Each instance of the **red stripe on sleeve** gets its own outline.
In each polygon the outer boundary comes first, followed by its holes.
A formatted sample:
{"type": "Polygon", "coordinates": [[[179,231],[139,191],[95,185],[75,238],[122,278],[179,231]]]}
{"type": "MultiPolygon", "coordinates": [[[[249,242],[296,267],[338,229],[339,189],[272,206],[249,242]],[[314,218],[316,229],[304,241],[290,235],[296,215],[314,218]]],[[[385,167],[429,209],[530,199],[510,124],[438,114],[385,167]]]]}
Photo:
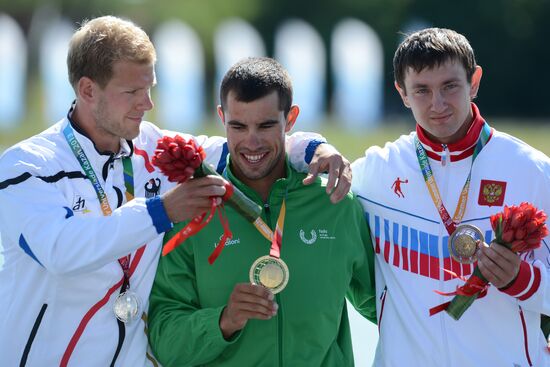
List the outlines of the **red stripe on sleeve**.
{"type": "Polygon", "coordinates": [[[522,261],[520,264],[520,268],[517,276],[514,282],[508,287],[499,289],[503,292],[509,295],[514,297],[518,294],[522,293],[528,286],[532,275],[531,266],[526,262],[522,261]]]}
{"type": "Polygon", "coordinates": [[[538,289],[540,285],[541,281],[541,272],[539,268],[533,266],[532,268],[534,271],[534,279],[532,284],[528,292],[517,298],[521,301],[524,301],[530,298],[538,289]]]}

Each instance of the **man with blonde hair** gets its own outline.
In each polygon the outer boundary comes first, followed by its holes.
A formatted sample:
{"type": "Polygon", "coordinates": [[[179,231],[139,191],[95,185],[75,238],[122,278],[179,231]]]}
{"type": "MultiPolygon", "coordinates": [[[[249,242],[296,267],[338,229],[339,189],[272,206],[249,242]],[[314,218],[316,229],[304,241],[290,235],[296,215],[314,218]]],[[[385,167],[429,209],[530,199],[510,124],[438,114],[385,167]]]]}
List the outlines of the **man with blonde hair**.
{"type": "MultiPolygon", "coordinates": [[[[150,92],[155,83],[155,50],[146,33],[133,23],[116,17],[106,16],[85,22],[71,39],[67,60],[70,80],[77,97],[65,118],[43,132],[19,143],[7,150],[0,159],[0,224],[5,262],[0,274],[0,339],[2,365],[63,366],[142,366],[156,364],[151,356],[146,356],[147,344],[145,320],[149,294],[156,269],[164,232],[174,224],[197,216],[210,208],[213,196],[218,206],[225,191],[225,180],[218,176],[208,176],[177,185],[168,181],[150,162],[158,139],[169,132],[163,131],[151,123],[143,120],[145,113],[153,108],[150,92]]],[[[348,191],[349,168],[335,150],[318,139],[317,134],[292,138],[291,155],[298,166],[305,166],[311,159],[315,170],[328,168],[339,174],[340,180],[331,197],[336,200],[348,191]]],[[[207,153],[207,160],[220,168],[225,164],[224,138],[187,137],[202,145],[207,153]]]]}

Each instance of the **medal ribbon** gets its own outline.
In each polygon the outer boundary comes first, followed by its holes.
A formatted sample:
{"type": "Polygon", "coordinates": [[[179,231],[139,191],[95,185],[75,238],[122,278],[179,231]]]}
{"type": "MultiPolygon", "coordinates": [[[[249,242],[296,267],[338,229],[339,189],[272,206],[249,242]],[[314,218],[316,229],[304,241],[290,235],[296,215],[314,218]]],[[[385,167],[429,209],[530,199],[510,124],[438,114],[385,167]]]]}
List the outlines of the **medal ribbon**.
{"type": "Polygon", "coordinates": [[[416,134],[414,139],[417,157],[425,182],[435,206],[444,224],[449,235],[455,231],[456,227],[461,221],[465,213],[470,183],[473,164],[476,158],[486,144],[489,139],[491,131],[488,124],[485,121],[474,150],[468,176],[462,190],[452,219],[444,205],[425,150],[416,134]]]}
{"type": "Polygon", "coordinates": [[[267,240],[271,242],[270,256],[277,258],[280,258],[280,251],[282,244],[282,238],[284,226],[284,221],[286,213],[286,207],[285,200],[283,200],[280,211],[277,221],[275,231],[274,233],[265,222],[259,216],[253,224],[256,228],[267,240]]]}
{"type": "MultiPolygon", "coordinates": [[[[130,254],[117,260],[120,265],[124,274],[123,278],[109,289],[105,296],[88,310],[72,337],[63,355],[60,365],[62,367],[66,367],[75,348],[84,330],[88,323],[98,310],[106,304],[113,293],[121,287],[122,292],[126,291],[129,286],[129,280],[141,259],[145,249],[145,245],[138,249],[132,262],[130,254]]],[[[87,177],[91,182],[97,195],[102,211],[105,216],[112,214],[108,199],[85,153],[76,138],[73,130],[69,122],[63,130],[63,133],[73,153],[83,169],[87,177]]],[[[131,158],[123,158],[122,161],[124,169],[124,178],[126,189],[126,196],[128,202],[134,198],[133,172],[131,158]]]]}
{"type": "Polygon", "coordinates": [[[233,194],[234,190],[232,184],[225,184],[226,192],[222,197],[222,204],[216,207],[214,197],[211,198],[211,208],[208,216],[204,213],[193,218],[188,224],[165,243],[162,250],[162,255],[165,256],[185,241],[189,237],[197,233],[209,223],[213,217],[217,208],[221,224],[224,230],[223,234],[214,250],[208,258],[209,263],[213,264],[223,249],[227,240],[232,238],[233,235],[229,227],[229,223],[225,213],[223,202],[227,200],[233,194]]]}
{"type": "MultiPolygon", "coordinates": [[[[108,216],[112,214],[112,210],[108,201],[107,196],[92,166],[83,149],[76,138],[69,122],[63,130],[64,135],[75,157],[84,171],[87,177],[91,181],[99,201],[101,209],[104,215],[108,216]]],[[[128,202],[134,198],[133,169],[131,159],[127,157],[122,158],[124,174],[124,179],[126,190],[126,196],[128,202]]],[[[125,280],[124,282],[125,286],[121,291],[126,291],[129,287],[129,265],[132,257],[128,254],[127,256],[117,259],[123,271],[125,280]]],[[[138,251],[144,252],[144,247],[141,247],[138,251]]]]}

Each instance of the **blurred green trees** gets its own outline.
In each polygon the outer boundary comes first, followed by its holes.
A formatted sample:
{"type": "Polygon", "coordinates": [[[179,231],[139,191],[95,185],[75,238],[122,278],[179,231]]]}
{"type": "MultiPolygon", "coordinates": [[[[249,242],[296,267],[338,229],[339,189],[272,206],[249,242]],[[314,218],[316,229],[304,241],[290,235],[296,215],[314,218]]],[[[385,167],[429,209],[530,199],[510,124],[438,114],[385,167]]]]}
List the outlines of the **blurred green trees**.
{"type": "MultiPolygon", "coordinates": [[[[442,0],[315,0],[111,0],[59,0],[55,1],[23,0],[0,0],[0,10],[14,17],[27,33],[33,15],[39,7],[49,5],[76,23],[87,17],[109,14],[121,15],[130,18],[151,33],[161,21],[176,18],[185,21],[196,30],[203,41],[208,62],[207,67],[209,75],[213,75],[212,38],[217,25],[225,18],[236,16],[246,19],[262,33],[269,53],[272,49],[274,29],[286,18],[297,17],[306,20],[318,30],[329,49],[330,35],[336,23],[346,17],[354,17],[364,21],[377,31],[385,48],[385,109],[387,114],[405,112],[394,90],[391,64],[393,53],[407,24],[416,19],[434,26],[452,28],[464,34],[471,42],[476,52],[478,63],[485,68],[478,102],[485,116],[547,118],[550,114],[549,92],[550,74],[547,69],[550,64],[550,50],[547,39],[550,34],[547,23],[550,16],[550,0],[491,0],[487,1],[471,0],[454,1],[442,0]]],[[[330,57],[326,61],[330,69],[330,57]]]]}

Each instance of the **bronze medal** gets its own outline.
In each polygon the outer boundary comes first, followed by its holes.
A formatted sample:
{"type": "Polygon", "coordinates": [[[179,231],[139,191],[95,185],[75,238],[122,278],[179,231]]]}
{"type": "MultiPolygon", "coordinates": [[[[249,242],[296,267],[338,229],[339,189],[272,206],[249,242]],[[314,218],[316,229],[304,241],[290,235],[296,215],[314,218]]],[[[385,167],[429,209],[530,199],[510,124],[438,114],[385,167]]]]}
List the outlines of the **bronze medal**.
{"type": "Polygon", "coordinates": [[[259,258],[252,264],[249,274],[250,280],[251,283],[261,285],[271,290],[273,294],[275,294],[283,290],[287,285],[289,277],[289,271],[287,266],[282,259],[267,255],[259,258]]]}
{"type": "Polygon", "coordinates": [[[471,264],[477,260],[478,249],[477,242],[478,240],[484,243],[484,237],[480,229],[475,226],[468,224],[462,224],[457,227],[448,240],[448,246],[451,256],[457,261],[464,264],[471,264]]]}

